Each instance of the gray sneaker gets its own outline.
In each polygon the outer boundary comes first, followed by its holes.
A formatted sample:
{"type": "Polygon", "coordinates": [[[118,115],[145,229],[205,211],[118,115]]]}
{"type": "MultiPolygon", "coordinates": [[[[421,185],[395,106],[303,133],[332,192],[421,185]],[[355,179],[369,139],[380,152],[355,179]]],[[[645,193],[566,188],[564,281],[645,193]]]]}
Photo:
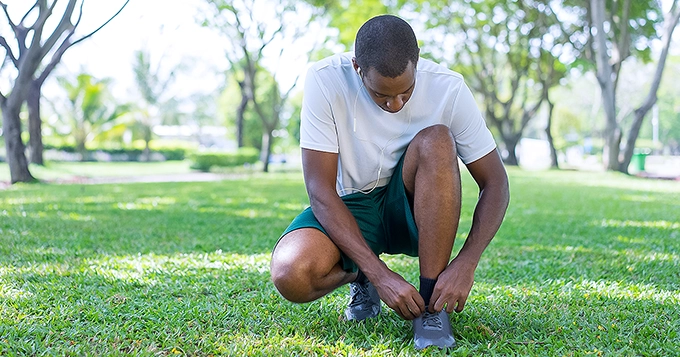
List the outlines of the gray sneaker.
{"type": "Polygon", "coordinates": [[[449,317],[445,310],[433,313],[426,311],[422,315],[413,320],[414,336],[415,347],[418,349],[424,349],[429,346],[436,346],[442,349],[451,348],[455,346],[455,340],[453,336],[449,317]]]}
{"type": "Polygon", "coordinates": [[[350,301],[348,306],[345,311],[345,316],[347,320],[360,321],[377,316],[381,311],[380,298],[374,286],[366,279],[362,282],[356,282],[350,283],[350,301]]]}

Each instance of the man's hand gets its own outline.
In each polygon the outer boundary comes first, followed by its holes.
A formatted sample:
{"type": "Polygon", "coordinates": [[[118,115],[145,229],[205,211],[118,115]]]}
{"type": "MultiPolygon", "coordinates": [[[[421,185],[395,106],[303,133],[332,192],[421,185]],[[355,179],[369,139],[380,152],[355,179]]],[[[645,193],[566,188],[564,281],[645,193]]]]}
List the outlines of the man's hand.
{"type": "Polygon", "coordinates": [[[446,306],[447,313],[455,312],[461,312],[463,309],[474,282],[474,272],[476,268],[476,264],[465,260],[459,256],[452,260],[444,271],[438,277],[430,302],[429,308],[430,312],[441,311],[446,306]]]}
{"type": "Polygon", "coordinates": [[[371,280],[375,287],[382,301],[383,301],[400,316],[407,320],[412,320],[424,313],[425,309],[425,305],[423,300],[416,288],[403,279],[400,275],[386,268],[386,273],[381,275],[380,278],[371,280]]]}

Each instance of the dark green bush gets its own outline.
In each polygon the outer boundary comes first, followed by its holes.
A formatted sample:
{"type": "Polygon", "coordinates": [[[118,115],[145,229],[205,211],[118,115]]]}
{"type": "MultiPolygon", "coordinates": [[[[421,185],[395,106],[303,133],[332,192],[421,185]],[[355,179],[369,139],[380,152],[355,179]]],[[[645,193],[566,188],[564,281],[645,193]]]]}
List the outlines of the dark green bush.
{"type": "Polygon", "coordinates": [[[259,151],[255,148],[241,148],[234,152],[201,152],[191,155],[191,159],[193,162],[191,168],[202,171],[208,171],[213,167],[231,167],[240,166],[246,164],[252,164],[258,161],[259,157],[259,151]]]}
{"type": "MultiPolygon", "coordinates": [[[[94,147],[88,146],[87,153],[102,152],[112,155],[127,155],[127,161],[139,161],[140,158],[143,152],[143,148],[133,147],[107,146],[96,146],[94,147]]],[[[175,147],[165,146],[161,148],[152,148],[151,153],[156,152],[161,154],[167,160],[183,160],[187,157],[187,152],[192,150],[186,147],[175,147]]],[[[66,143],[56,144],[58,145],[45,143],[44,146],[45,150],[56,150],[71,153],[77,152],[74,144],[66,143]]]]}

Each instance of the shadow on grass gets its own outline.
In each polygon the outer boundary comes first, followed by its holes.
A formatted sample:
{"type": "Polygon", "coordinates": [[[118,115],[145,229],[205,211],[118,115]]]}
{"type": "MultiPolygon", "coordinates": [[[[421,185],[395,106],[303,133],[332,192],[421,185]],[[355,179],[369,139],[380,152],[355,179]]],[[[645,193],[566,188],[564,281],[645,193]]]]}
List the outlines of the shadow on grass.
{"type": "MultiPolygon", "coordinates": [[[[40,260],[44,251],[57,251],[68,257],[81,257],[100,254],[130,254],[155,252],[159,254],[222,251],[249,254],[269,252],[287,225],[306,206],[306,195],[300,181],[290,181],[255,183],[234,181],[188,184],[146,184],[79,186],[49,186],[27,187],[21,191],[9,191],[0,196],[0,228],[4,243],[3,256],[12,256],[14,262],[40,260]]],[[[49,260],[55,256],[43,256],[49,260]]]]}

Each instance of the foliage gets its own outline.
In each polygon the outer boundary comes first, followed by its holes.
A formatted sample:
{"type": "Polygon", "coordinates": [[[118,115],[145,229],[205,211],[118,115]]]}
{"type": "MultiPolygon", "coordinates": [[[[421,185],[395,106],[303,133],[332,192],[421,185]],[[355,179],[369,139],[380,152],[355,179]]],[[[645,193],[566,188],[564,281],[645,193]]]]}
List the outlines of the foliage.
{"type": "Polygon", "coordinates": [[[59,117],[63,125],[58,130],[60,134],[72,135],[75,140],[76,149],[81,155],[82,160],[87,160],[86,144],[94,140],[97,135],[113,127],[116,120],[129,112],[128,105],[117,105],[108,89],[111,79],[98,79],[87,73],[81,73],[73,80],[66,77],[58,78],[59,83],[65,91],[68,102],[67,114],[59,117]]]}
{"type": "MultiPolygon", "coordinates": [[[[237,113],[234,109],[239,104],[241,97],[239,86],[236,79],[236,75],[230,75],[226,86],[219,99],[218,109],[220,117],[224,121],[223,124],[230,128],[235,128],[237,125],[237,113]]],[[[257,114],[250,105],[243,111],[243,121],[242,144],[246,146],[262,149],[262,125],[257,114]]],[[[260,94],[270,92],[276,84],[270,73],[258,73],[257,75],[262,81],[259,86],[265,88],[257,88],[260,94]]],[[[268,108],[274,103],[265,103],[264,107],[268,108]]],[[[234,131],[229,131],[233,134],[233,139],[236,139],[235,135],[238,134],[234,131]]],[[[262,97],[262,100],[268,100],[267,96],[262,97]]],[[[264,69],[259,72],[264,72],[264,69]]]]}
{"type": "Polygon", "coordinates": [[[191,155],[191,159],[193,163],[191,167],[194,169],[202,171],[210,171],[211,168],[216,167],[226,167],[241,166],[245,164],[253,164],[258,161],[259,155],[259,150],[251,147],[239,148],[236,152],[197,152],[191,155]]]}
{"type": "MultiPolygon", "coordinates": [[[[0,355],[222,355],[289,356],[294,355],[389,356],[445,355],[437,350],[418,352],[412,348],[411,324],[387,309],[376,319],[357,324],[340,319],[347,300],[347,287],[309,304],[292,304],[279,297],[268,274],[270,254],[279,234],[308,203],[300,173],[255,175],[247,179],[217,182],[92,185],[19,185],[0,192],[0,355]]],[[[526,356],[565,355],[680,355],[678,265],[680,261],[680,222],[676,213],[680,190],[674,182],[650,181],[621,175],[571,172],[525,172],[509,169],[513,197],[505,223],[483,257],[476,273],[476,282],[464,311],[451,317],[458,345],[452,355],[526,356]]],[[[478,190],[469,175],[463,175],[463,221],[455,248],[460,249],[469,227],[478,190]]],[[[417,259],[399,256],[382,256],[386,263],[414,283],[418,277],[417,259]]]]}
{"type": "Polygon", "coordinates": [[[605,145],[603,160],[607,169],[620,171],[626,173],[635,148],[635,144],[645,117],[657,100],[657,94],[670,46],[673,33],[680,17],[680,7],[676,0],[672,0],[669,12],[663,16],[660,1],[654,0],[630,1],[606,0],[592,0],[584,6],[583,1],[567,1],[565,3],[566,12],[577,13],[568,22],[576,24],[577,31],[571,35],[574,47],[582,58],[590,62],[590,68],[594,68],[600,85],[606,125],[604,133],[605,145]],[[620,103],[626,101],[616,97],[621,75],[621,70],[625,60],[632,58],[638,58],[649,62],[652,45],[656,39],[661,39],[660,53],[651,85],[637,107],[632,113],[633,121],[627,128],[621,123],[628,113],[620,108],[620,103]]]}
{"type": "Polygon", "coordinates": [[[133,136],[142,140],[146,143],[143,159],[148,161],[150,153],[149,144],[153,138],[153,126],[164,124],[172,124],[176,125],[182,122],[182,114],[179,109],[180,100],[169,90],[178,71],[182,70],[182,65],[176,65],[169,69],[161,68],[163,62],[153,65],[149,50],[139,50],[134,53],[133,69],[136,87],[142,99],[133,109],[126,127],[133,130],[133,136]]]}
{"type": "Polygon", "coordinates": [[[29,118],[29,129],[31,133],[31,147],[34,162],[42,163],[42,156],[40,104],[41,89],[45,80],[59,63],[63,55],[70,47],[91,37],[120,13],[130,0],[125,1],[115,14],[94,30],[83,36],[75,35],[76,31],[82,20],[84,1],[70,0],[64,6],[57,6],[57,1],[42,0],[29,3],[23,2],[23,9],[9,11],[6,3],[0,2],[16,44],[10,44],[4,34],[0,36],[0,44],[6,52],[0,70],[4,70],[6,62],[12,63],[16,72],[11,71],[9,83],[11,90],[0,94],[0,108],[3,114],[3,123],[8,150],[7,155],[13,182],[32,182],[34,179],[28,169],[28,162],[25,155],[25,146],[21,138],[22,132],[20,113],[24,103],[28,104],[29,118]],[[18,23],[9,13],[20,14],[18,23]]]}
{"type": "Polygon", "coordinates": [[[230,69],[239,84],[242,103],[237,107],[237,132],[238,144],[242,146],[242,131],[245,108],[250,104],[259,119],[262,131],[261,160],[264,164],[263,171],[267,171],[275,137],[274,133],[281,128],[288,98],[297,83],[297,78],[289,85],[281,82],[281,74],[286,70],[280,66],[280,61],[286,55],[304,63],[308,61],[315,48],[324,37],[309,31],[314,24],[315,14],[310,7],[300,2],[285,0],[243,0],[239,1],[205,0],[210,10],[202,21],[202,25],[220,30],[230,45],[226,55],[231,67],[230,69]],[[267,80],[263,84],[261,72],[266,68],[268,73],[264,78],[270,75],[274,82],[271,86],[267,80]],[[273,60],[274,65],[265,66],[266,59],[273,60]],[[304,46],[297,49],[293,46],[304,46]],[[267,56],[267,52],[274,55],[267,56]]]}
{"type": "Polygon", "coordinates": [[[448,64],[465,77],[467,83],[480,97],[487,122],[508,153],[506,164],[518,164],[513,152],[530,120],[534,118],[543,104],[549,102],[549,89],[557,85],[566,74],[567,67],[561,58],[563,46],[569,41],[561,32],[559,22],[555,14],[545,1],[519,2],[497,1],[473,2],[442,3],[423,8],[432,16],[428,16],[429,38],[424,47],[428,56],[448,64]],[[442,47],[441,42],[450,44],[442,47]]]}

